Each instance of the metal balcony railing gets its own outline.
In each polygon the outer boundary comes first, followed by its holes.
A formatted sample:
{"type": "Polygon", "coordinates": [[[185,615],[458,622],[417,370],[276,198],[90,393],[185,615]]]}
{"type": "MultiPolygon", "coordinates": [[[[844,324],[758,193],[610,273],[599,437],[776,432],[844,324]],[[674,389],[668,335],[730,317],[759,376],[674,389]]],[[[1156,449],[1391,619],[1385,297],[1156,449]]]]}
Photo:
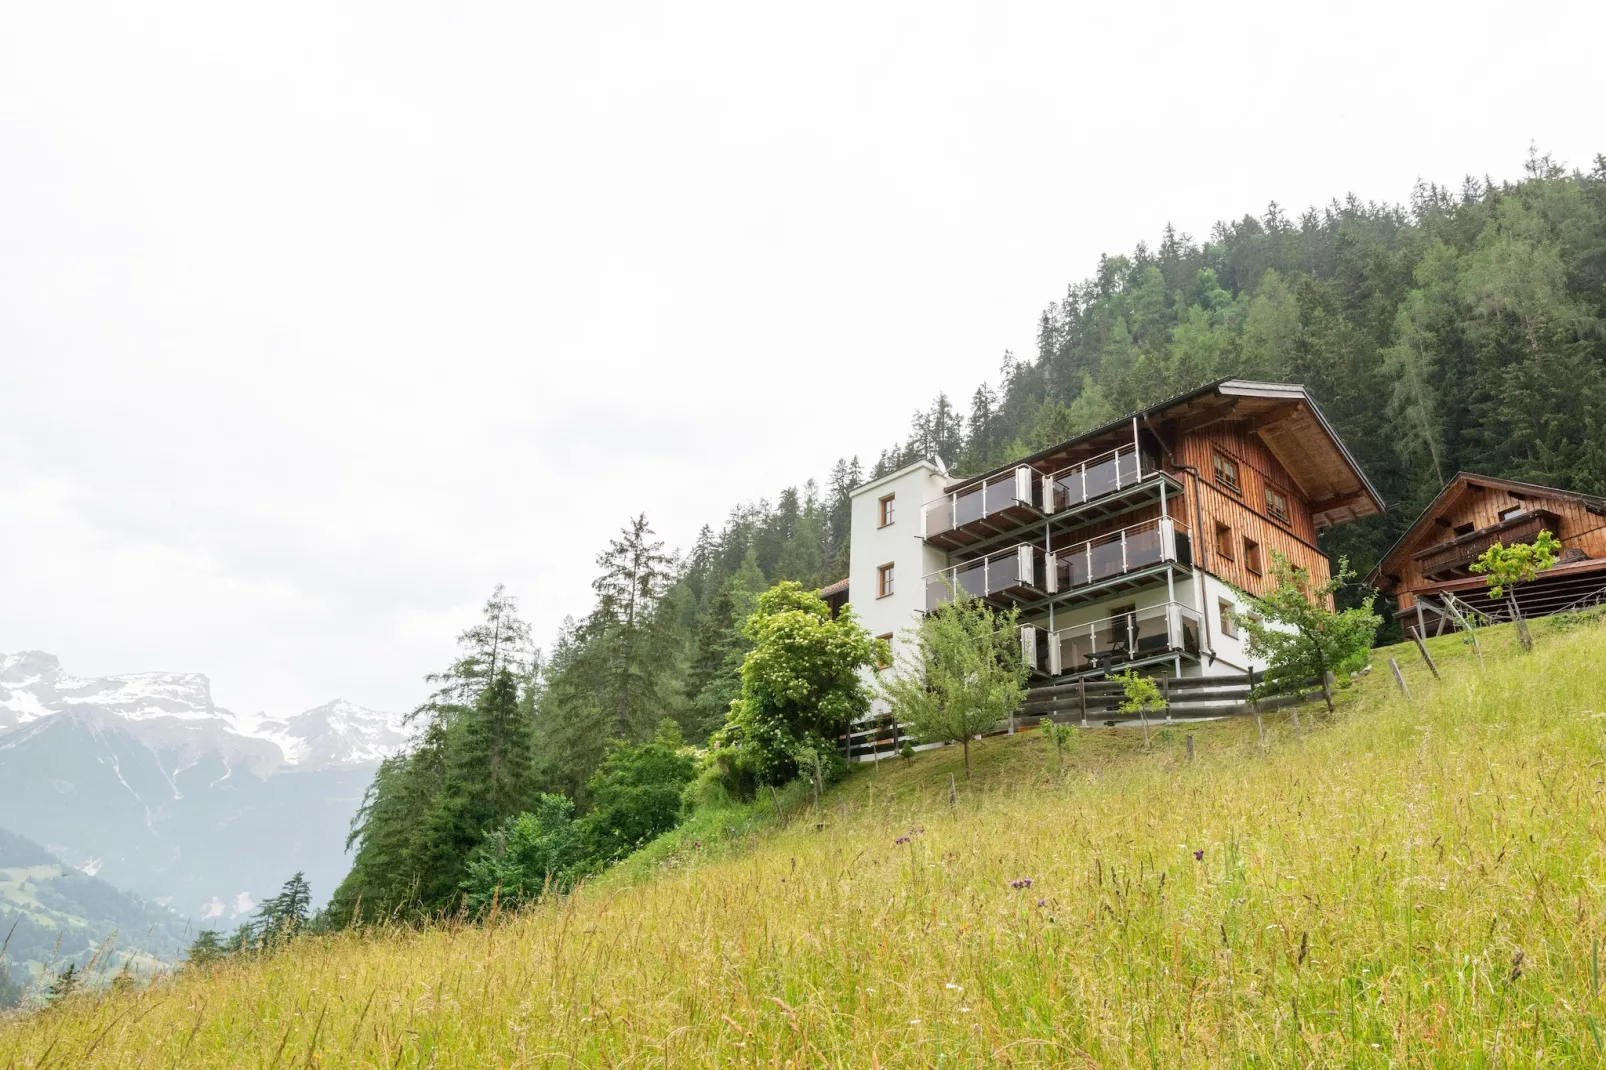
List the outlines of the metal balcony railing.
{"type": "Polygon", "coordinates": [[[1008,512],[1020,510],[1035,510],[1038,491],[1033,470],[1021,465],[1015,470],[969,486],[927,503],[923,507],[923,534],[928,540],[1008,512]]]}
{"type": "Polygon", "coordinates": [[[1026,602],[1134,572],[1168,561],[1191,562],[1186,525],[1169,517],[1141,523],[1049,553],[1033,544],[1024,543],[926,575],[923,577],[927,612],[957,596],[1012,602],[1026,602]]]}
{"type": "Polygon", "coordinates": [[[1054,573],[1053,592],[1065,591],[1152,566],[1164,561],[1191,560],[1191,553],[1179,553],[1179,541],[1189,540],[1186,525],[1177,519],[1168,517],[1139,524],[1062,549],[1056,548],[1053,553],[1054,573]]]}
{"type": "Polygon", "coordinates": [[[1048,477],[1050,501],[1046,503],[1051,513],[1090,501],[1139,482],[1145,473],[1152,475],[1160,470],[1158,463],[1151,458],[1143,455],[1133,446],[1125,446],[1058,471],[1048,477]]]}
{"type": "Polygon", "coordinates": [[[1025,601],[1048,594],[1051,575],[1047,557],[1040,548],[1029,544],[1023,544],[930,574],[925,577],[925,607],[928,612],[949,601],[956,596],[1011,601],[1025,601]]]}
{"type": "Polygon", "coordinates": [[[1023,627],[1022,649],[1034,663],[1031,667],[1052,676],[1111,669],[1127,662],[1178,653],[1198,657],[1204,620],[1198,610],[1174,601],[1111,616],[1085,624],[1061,628],[1046,634],[1047,643],[1036,641],[1037,628],[1023,627]],[[1047,665],[1038,663],[1046,653],[1047,665]]]}

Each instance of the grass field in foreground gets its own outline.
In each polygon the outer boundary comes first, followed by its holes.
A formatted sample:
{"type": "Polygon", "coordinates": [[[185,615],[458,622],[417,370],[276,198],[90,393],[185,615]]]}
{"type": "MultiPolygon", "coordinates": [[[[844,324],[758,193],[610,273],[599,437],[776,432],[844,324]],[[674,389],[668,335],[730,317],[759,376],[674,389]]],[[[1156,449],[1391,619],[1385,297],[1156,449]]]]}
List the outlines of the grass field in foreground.
{"type": "Polygon", "coordinates": [[[1600,1064],[1606,1029],[1599,961],[1606,877],[1599,822],[1606,764],[1606,627],[1543,630],[1537,652],[1521,656],[1498,630],[1484,633],[1485,669],[1454,636],[1432,641],[1446,679],[1435,685],[1413,649],[1380,651],[1371,675],[1346,693],[1331,724],[1306,707],[1301,737],[1279,713],[1262,753],[1251,717],[1195,726],[1197,761],[1186,763],[1180,729],[1145,752],[1136,729],[1089,731],[1062,775],[1036,732],[981,745],[976,782],[949,811],[946,774],[959,766],[953,750],[861,771],[782,829],[738,832],[720,855],[688,836],[621,878],[485,927],[453,926],[306,940],[287,954],[182,975],[140,991],[80,997],[0,1028],[0,1068],[50,1066],[984,1066],[1556,1066],[1600,1064]],[[1384,658],[1393,653],[1408,673],[1415,701],[1396,695],[1384,658]]]}

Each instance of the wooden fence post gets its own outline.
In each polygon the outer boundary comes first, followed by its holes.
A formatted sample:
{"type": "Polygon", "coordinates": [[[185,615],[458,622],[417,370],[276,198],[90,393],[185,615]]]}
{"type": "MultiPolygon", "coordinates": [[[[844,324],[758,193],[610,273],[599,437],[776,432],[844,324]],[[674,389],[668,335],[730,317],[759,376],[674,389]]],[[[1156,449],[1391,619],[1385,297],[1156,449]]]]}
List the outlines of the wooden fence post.
{"type": "Polygon", "coordinates": [[[1413,628],[1411,636],[1417,649],[1428,666],[1436,680],[1442,679],[1434,661],[1426,648],[1421,636],[1413,628]]]}
{"type": "Polygon", "coordinates": [[[1258,698],[1255,693],[1255,671],[1252,665],[1248,671],[1249,689],[1248,702],[1257,722],[1257,732],[1261,749],[1265,749],[1265,733],[1263,719],[1258,703],[1258,698]]]}
{"type": "Polygon", "coordinates": [[[1193,763],[1195,756],[1195,746],[1193,734],[1189,733],[1186,737],[1186,741],[1187,759],[1189,763],[1193,763]]]}
{"type": "Polygon", "coordinates": [[[1388,662],[1395,680],[1401,692],[1407,700],[1411,700],[1411,694],[1396,659],[1389,657],[1388,662]]]}
{"type": "Polygon", "coordinates": [[[772,782],[769,786],[772,796],[772,800],[774,804],[778,820],[783,820],[784,816],[782,810],[781,805],[775,785],[772,782]]]}
{"type": "Polygon", "coordinates": [[[1077,681],[1080,704],[1081,720],[1081,727],[1087,728],[1087,712],[1086,683],[1085,678],[1081,678],[1077,681]]]}

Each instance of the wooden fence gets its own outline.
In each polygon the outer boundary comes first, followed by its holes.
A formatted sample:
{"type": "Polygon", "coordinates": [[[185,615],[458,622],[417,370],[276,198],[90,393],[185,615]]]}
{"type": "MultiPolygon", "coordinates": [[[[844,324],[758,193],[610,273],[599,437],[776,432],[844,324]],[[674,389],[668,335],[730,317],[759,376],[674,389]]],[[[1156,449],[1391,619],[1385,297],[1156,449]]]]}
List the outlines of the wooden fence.
{"type": "MultiPolygon", "coordinates": [[[[1105,678],[1039,686],[1029,689],[1023,705],[1011,720],[1000,722],[977,736],[995,735],[1037,726],[1044,716],[1058,723],[1071,723],[1091,727],[1137,721],[1137,715],[1120,712],[1118,707],[1125,697],[1121,682],[1105,678]]],[[[1180,678],[1160,677],[1157,681],[1168,708],[1155,717],[1158,722],[1170,717],[1187,719],[1233,715],[1259,710],[1264,711],[1308,700],[1321,694],[1321,681],[1311,680],[1297,693],[1251,701],[1252,690],[1261,679],[1257,673],[1180,678]]],[[[846,757],[852,761],[896,756],[906,740],[920,750],[942,744],[919,744],[906,727],[888,717],[858,723],[844,740],[846,757]]]]}

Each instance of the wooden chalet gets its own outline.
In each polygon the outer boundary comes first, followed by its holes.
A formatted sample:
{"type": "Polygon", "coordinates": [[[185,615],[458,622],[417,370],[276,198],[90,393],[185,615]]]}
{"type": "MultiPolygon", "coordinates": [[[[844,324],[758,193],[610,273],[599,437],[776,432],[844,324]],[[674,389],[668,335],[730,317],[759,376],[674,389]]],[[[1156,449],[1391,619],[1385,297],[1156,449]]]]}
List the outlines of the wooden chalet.
{"type": "Polygon", "coordinates": [[[922,576],[927,611],[959,592],[1004,606],[1017,605],[1035,636],[1022,640],[1043,675],[1096,674],[1139,663],[1168,666],[1178,676],[1220,665],[1223,672],[1251,667],[1235,617],[1246,610],[1241,594],[1263,595],[1269,584],[1273,552],[1325,581],[1330,563],[1315,542],[1322,529],[1382,512],[1381,499],[1305,390],[1297,385],[1223,379],[1129,415],[1109,425],[978,476],[947,482],[941,495],[922,504],[921,535],[927,547],[941,552],[945,566],[922,576]]]}
{"type": "Polygon", "coordinates": [[[1468,609],[1495,620],[1509,618],[1508,604],[1488,598],[1486,579],[1469,568],[1496,541],[1504,545],[1532,542],[1542,530],[1551,532],[1563,545],[1558,563],[1531,582],[1515,587],[1515,597],[1524,616],[1542,616],[1606,601],[1606,498],[1523,482],[1463,472],[1452,478],[1370,574],[1367,582],[1398,601],[1398,617],[1405,628],[1435,634],[1454,626],[1454,613],[1448,612],[1447,601],[1464,614],[1468,609]]]}

